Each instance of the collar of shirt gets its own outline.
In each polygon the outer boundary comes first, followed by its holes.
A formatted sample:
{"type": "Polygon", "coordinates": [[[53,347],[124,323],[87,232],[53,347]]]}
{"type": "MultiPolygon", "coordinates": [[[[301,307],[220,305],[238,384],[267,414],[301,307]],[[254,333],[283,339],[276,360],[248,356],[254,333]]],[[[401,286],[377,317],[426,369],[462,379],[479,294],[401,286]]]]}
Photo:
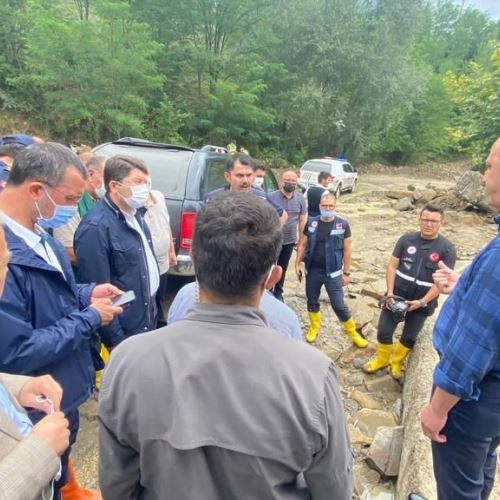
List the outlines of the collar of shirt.
{"type": "Polygon", "coordinates": [[[135,227],[137,226],[137,221],[135,217],[135,215],[137,211],[134,209],[133,208],[131,213],[124,212],[126,211],[121,211],[127,223],[132,226],[135,227]]]}
{"type": "MultiPolygon", "coordinates": [[[[223,304],[214,304],[203,303],[199,304],[193,304],[185,318],[187,320],[226,324],[245,325],[263,326],[267,327],[267,323],[263,314],[260,310],[245,305],[233,304],[229,305],[223,304]]],[[[234,331],[237,332],[236,328],[234,331]]]]}
{"type": "MultiPolygon", "coordinates": [[[[26,244],[33,250],[41,241],[41,236],[35,232],[27,228],[5,214],[6,213],[1,212],[1,217],[14,234],[25,241],[26,244]]],[[[40,233],[44,230],[35,225],[35,227],[40,233]]]]}

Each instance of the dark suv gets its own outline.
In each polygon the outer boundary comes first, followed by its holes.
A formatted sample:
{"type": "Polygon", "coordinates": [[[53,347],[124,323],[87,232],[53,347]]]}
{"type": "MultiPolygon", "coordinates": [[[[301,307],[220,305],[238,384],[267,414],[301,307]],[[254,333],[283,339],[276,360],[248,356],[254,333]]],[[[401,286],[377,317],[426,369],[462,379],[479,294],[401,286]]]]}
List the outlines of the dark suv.
{"type": "MultiPolygon", "coordinates": [[[[190,255],[195,219],[205,194],[225,185],[224,168],[228,155],[223,147],[206,146],[198,150],[183,146],[163,144],[135,138],[123,138],[112,142],[97,146],[93,151],[106,156],[125,155],[135,156],[145,162],[150,172],[153,188],[163,193],[168,207],[177,256],[177,266],[169,269],[169,274],[193,276],[194,271],[190,255]]],[[[278,184],[272,172],[269,170],[265,178],[264,189],[268,192],[278,189],[278,184]]]]}

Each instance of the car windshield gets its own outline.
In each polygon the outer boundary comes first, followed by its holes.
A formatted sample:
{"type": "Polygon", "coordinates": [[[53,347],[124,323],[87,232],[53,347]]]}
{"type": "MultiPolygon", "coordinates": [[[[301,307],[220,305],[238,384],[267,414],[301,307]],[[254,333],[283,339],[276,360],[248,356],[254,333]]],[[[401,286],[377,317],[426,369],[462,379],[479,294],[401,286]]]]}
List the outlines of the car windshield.
{"type": "Polygon", "coordinates": [[[302,170],[319,173],[323,171],[330,172],[331,167],[331,163],[322,162],[318,161],[309,161],[304,164],[301,169],[302,170]]]}
{"type": "Polygon", "coordinates": [[[185,196],[186,182],[189,163],[193,153],[189,151],[170,149],[166,149],[129,146],[114,144],[107,144],[94,152],[105,155],[109,157],[117,155],[125,155],[134,156],[142,160],[148,168],[151,176],[153,189],[160,191],[165,195],[185,196]]]}

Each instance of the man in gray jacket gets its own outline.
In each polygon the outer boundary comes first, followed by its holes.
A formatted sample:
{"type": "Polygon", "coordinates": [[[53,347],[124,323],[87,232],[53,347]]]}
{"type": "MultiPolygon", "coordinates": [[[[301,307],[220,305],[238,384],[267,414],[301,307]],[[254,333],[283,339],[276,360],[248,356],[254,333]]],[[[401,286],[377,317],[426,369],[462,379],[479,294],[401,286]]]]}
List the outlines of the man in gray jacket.
{"type": "Polygon", "coordinates": [[[282,235],[276,211],[265,202],[247,193],[228,193],[203,206],[197,218],[193,244],[193,259],[200,290],[200,299],[183,320],[159,330],[128,339],[114,350],[101,387],[99,411],[100,431],[100,483],[103,495],[108,500],[146,499],[193,500],[245,500],[351,499],[353,485],[352,458],[336,373],[330,359],[314,348],[287,338],[266,326],[262,313],[257,309],[267,282],[276,272],[275,263],[281,247],[282,235]]]}

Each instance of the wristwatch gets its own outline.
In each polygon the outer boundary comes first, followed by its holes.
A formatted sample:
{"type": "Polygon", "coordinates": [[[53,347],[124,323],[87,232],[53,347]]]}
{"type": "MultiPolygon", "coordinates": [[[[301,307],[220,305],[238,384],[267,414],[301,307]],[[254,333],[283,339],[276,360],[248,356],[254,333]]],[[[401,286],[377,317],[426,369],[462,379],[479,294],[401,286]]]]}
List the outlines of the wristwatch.
{"type": "Polygon", "coordinates": [[[420,306],[422,308],[426,308],[428,304],[422,299],[419,300],[420,306]]]}
{"type": "Polygon", "coordinates": [[[350,276],[351,273],[349,272],[343,271],[343,275],[348,276],[350,276]]]}

